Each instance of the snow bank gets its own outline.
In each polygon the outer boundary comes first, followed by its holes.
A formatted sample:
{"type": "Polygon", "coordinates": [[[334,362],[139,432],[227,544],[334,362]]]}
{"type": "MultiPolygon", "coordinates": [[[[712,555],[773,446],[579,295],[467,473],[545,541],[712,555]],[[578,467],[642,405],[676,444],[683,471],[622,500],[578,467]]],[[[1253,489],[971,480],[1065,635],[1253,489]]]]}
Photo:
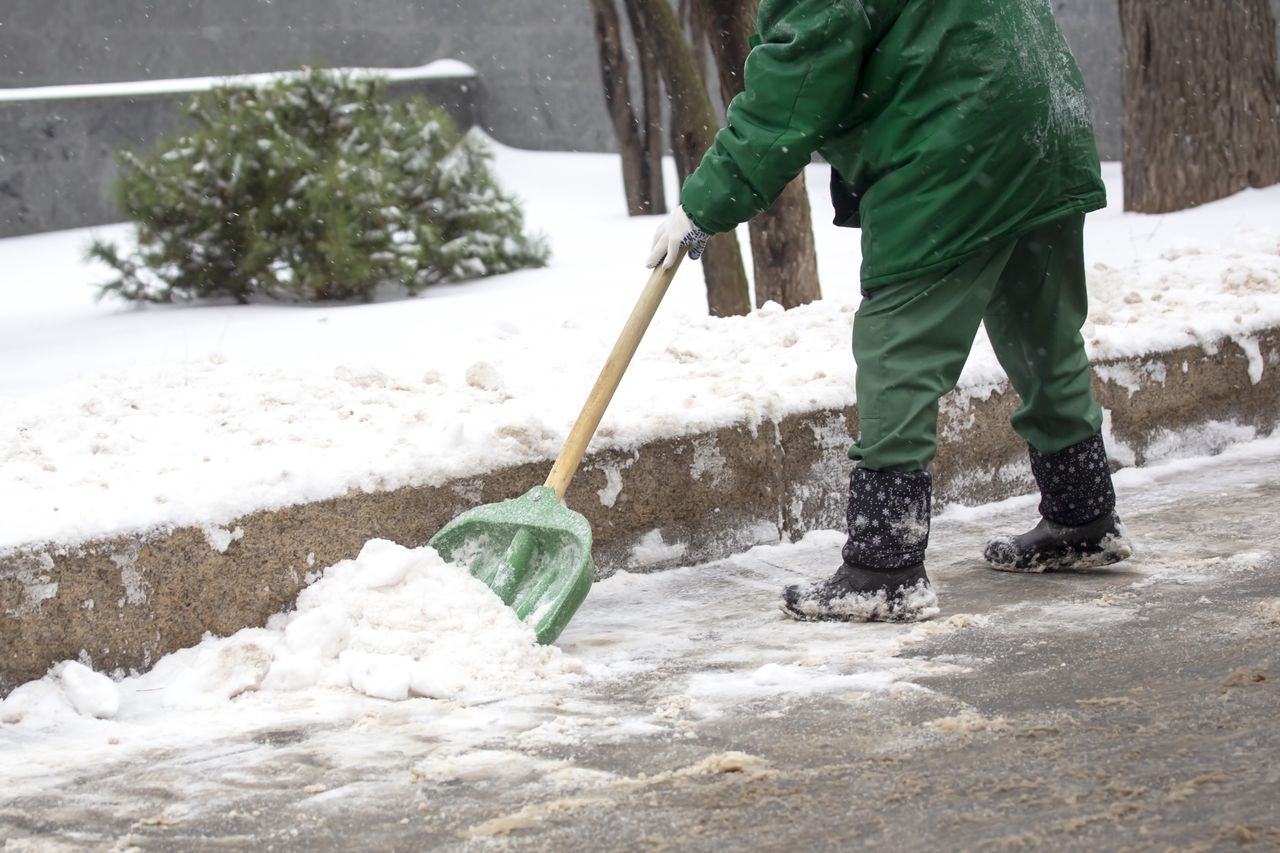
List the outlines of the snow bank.
{"type": "MultiPolygon", "coordinates": [[[[366,490],[438,484],[501,467],[554,457],[646,277],[640,264],[651,239],[653,219],[625,217],[615,156],[523,152],[498,147],[496,168],[505,184],[524,197],[530,225],[545,230],[555,252],[550,267],[432,290],[417,299],[348,306],[211,305],[137,310],[91,300],[101,270],[78,260],[85,232],[0,240],[0,263],[14,292],[0,323],[0,477],[0,549],[47,541],[70,545],[101,537],[174,525],[226,526],[241,514],[366,490]]],[[[786,312],[771,304],[745,317],[709,318],[697,264],[682,267],[592,445],[630,450],[650,441],[855,403],[850,333],[859,298],[857,232],[827,226],[826,166],[809,174],[824,301],[786,312]]],[[[1254,336],[1280,321],[1280,189],[1271,187],[1167,217],[1124,215],[1115,206],[1086,220],[1092,309],[1084,336],[1094,359],[1124,357],[1196,343],[1212,348],[1233,339],[1254,355],[1254,381],[1275,365],[1264,364],[1254,336]]],[[[960,383],[981,397],[1004,379],[981,331],[960,383]]],[[[1133,387],[1163,378],[1112,371],[1115,380],[1133,387]]],[[[1118,168],[1105,169],[1113,204],[1120,200],[1118,168]]],[[[612,479],[598,497],[607,506],[619,497],[612,479]]]]}
{"type": "MultiPolygon", "coordinates": [[[[1264,369],[1253,335],[1261,329],[1276,326],[1280,307],[1280,224],[1272,229],[1245,232],[1212,240],[1183,240],[1139,262],[1119,267],[1097,262],[1089,272],[1091,311],[1083,333],[1093,356],[1110,358],[1134,356],[1191,345],[1212,345],[1223,340],[1234,340],[1254,355],[1251,379],[1258,383],[1264,369]]],[[[1274,215],[1280,223],[1280,198],[1274,215]]]]}
{"type": "Polygon", "coordinates": [[[414,696],[469,704],[567,685],[583,671],[580,664],[554,647],[537,645],[534,631],[462,567],[444,563],[431,548],[408,549],[384,540],[371,540],[356,559],[337,563],[298,596],[296,609],[272,617],[265,628],[246,629],[226,638],[207,637],[200,644],[163,657],[149,673],[116,682],[72,660],[56,665],[45,678],[17,687],[0,705],[0,722],[47,726],[74,716],[130,719],[163,709],[219,708],[245,693],[257,691],[350,690],[377,699],[404,700],[414,696]]]}
{"type": "MultiPolygon", "coordinates": [[[[469,362],[428,350],[372,364],[348,363],[334,366],[254,365],[218,357],[111,372],[17,399],[0,409],[0,432],[14,438],[0,454],[0,547],[47,540],[69,545],[102,535],[168,525],[225,524],[243,513],[340,495],[352,489],[371,491],[410,485],[437,485],[495,468],[554,457],[611,345],[595,328],[560,328],[547,331],[534,328],[459,350],[472,355],[482,348],[488,358],[469,362]]],[[[843,407],[853,402],[853,369],[847,351],[854,305],[824,302],[786,313],[774,304],[743,318],[686,317],[662,323],[635,362],[601,427],[595,446],[632,448],[656,439],[824,407],[843,407]]]]}

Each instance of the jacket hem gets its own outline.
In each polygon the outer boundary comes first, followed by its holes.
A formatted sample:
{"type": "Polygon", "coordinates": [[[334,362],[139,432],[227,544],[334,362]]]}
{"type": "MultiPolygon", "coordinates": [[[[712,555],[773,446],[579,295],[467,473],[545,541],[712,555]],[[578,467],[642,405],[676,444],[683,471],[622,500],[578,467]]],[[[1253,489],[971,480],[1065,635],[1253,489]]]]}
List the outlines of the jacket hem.
{"type": "Polygon", "coordinates": [[[926,265],[905,270],[861,277],[861,285],[864,290],[908,280],[963,263],[1001,243],[1017,238],[1033,230],[1072,215],[1092,212],[1106,207],[1106,197],[1094,195],[1069,206],[1056,209],[1050,213],[1031,219],[1009,232],[985,240],[971,248],[959,253],[952,254],[926,265]]]}

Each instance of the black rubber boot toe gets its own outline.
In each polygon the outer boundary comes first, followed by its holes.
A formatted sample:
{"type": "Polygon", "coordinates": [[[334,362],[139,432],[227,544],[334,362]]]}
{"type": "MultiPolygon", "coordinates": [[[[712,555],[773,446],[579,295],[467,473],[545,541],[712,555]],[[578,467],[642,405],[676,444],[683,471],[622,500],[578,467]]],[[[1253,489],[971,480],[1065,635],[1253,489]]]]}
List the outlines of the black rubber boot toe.
{"type": "Polygon", "coordinates": [[[885,621],[908,622],[926,619],[938,613],[937,599],[922,564],[892,571],[874,570],[844,563],[830,579],[809,585],[792,585],[784,590],[781,608],[789,617],[804,621],[885,621]]]}
{"type": "Polygon", "coordinates": [[[1049,571],[1098,568],[1114,564],[1132,556],[1133,547],[1123,524],[1115,512],[1111,511],[1087,524],[1071,527],[1056,524],[1044,518],[1032,530],[1017,536],[1001,536],[991,539],[986,548],[985,557],[992,568],[1004,571],[1039,573],[1049,571]]]}

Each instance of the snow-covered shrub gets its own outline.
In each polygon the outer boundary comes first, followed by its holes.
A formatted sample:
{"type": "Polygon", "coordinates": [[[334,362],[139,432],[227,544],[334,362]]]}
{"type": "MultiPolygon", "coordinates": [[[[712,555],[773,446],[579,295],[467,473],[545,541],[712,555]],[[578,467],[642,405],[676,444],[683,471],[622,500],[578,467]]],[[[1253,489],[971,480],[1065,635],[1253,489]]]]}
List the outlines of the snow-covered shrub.
{"type": "Polygon", "coordinates": [[[262,87],[225,86],[197,96],[186,109],[197,129],[165,141],[148,157],[122,153],[118,198],[137,228],[137,250],[123,255],[116,246],[96,241],[89,253],[113,267],[119,276],[102,289],[134,300],[160,302],[227,295],[243,302],[254,296],[307,300],[367,298],[379,284],[400,284],[413,293],[435,282],[463,280],[545,263],[546,244],[523,233],[523,215],[515,200],[500,190],[489,166],[490,155],[479,134],[461,135],[445,111],[418,99],[387,99],[383,82],[314,70],[262,87]]]}

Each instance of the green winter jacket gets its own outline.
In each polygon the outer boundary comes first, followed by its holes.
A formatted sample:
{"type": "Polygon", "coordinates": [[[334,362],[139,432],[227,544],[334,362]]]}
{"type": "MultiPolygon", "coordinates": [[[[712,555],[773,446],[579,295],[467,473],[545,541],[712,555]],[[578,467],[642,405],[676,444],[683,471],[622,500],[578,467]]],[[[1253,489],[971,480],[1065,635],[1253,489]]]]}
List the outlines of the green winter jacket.
{"type": "Polygon", "coordinates": [[[832,165],[839,224],[862,228],[864,289],[951,265],[1001,239],[1015,236],[1062,216],[1103,208],[1105,197],[1083,80],[1045,0],[761,0],[756,36],[744,70],[744,91],[729,104],[726,126],[682,189],[681,203],[694,223],[709,233],[725,232],[768,208],[817,151],[832,165]]]}

